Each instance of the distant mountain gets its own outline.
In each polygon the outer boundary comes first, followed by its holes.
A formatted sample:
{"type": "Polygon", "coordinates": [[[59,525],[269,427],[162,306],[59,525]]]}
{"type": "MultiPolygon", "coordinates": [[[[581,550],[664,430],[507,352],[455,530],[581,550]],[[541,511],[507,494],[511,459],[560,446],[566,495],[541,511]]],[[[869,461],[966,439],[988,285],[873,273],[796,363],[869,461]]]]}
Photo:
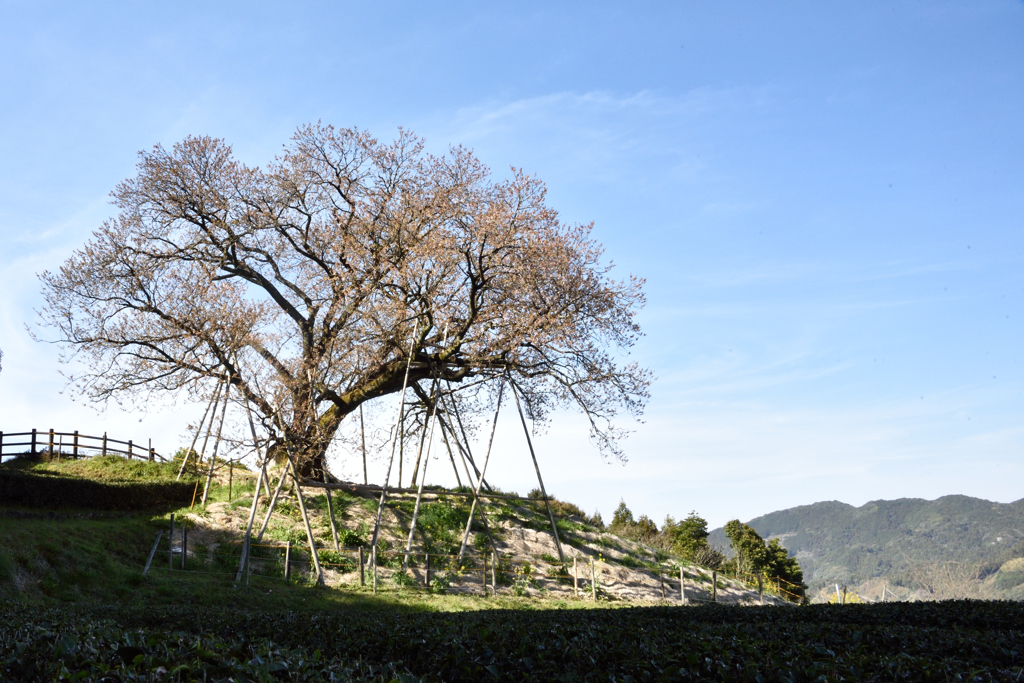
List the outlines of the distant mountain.
{"type": "MultiPolygon", "coordinates": [[[[1004,504],[953,494],[933,501],[918,499],[879,500],[857,507],[836,501],[821,502],[770,513],[747,522],[764,538],[777,538],[800,562],[811,597],[824,598],[824,591],[836,584],[849,586],[867,599],[880,599],[884,586],[889,595],[901,598],[982,597],[1024,599],[1024,573],[1019,570],[1022,562],[1007,562],[1024,556],[1024,499],[1004,504]]],[[[722,529],[715,529],[708,541],[724,549],[730,545],[722,529]]]]}

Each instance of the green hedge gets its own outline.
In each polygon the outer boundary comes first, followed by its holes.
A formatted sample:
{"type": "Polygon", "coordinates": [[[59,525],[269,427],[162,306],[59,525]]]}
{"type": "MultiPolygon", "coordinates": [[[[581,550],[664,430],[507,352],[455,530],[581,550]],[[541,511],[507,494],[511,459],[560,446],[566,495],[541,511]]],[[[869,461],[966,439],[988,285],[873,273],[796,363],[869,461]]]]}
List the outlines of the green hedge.
{"type": "Polygon", "coordinates": [[[191,501],[195,487],[194,482],[101,482],[92,480],[67,477],[30,474],[23,471],[0,468],[0,504],[47,508],[76,508],[123,511],[185,506],[191,501]]]}

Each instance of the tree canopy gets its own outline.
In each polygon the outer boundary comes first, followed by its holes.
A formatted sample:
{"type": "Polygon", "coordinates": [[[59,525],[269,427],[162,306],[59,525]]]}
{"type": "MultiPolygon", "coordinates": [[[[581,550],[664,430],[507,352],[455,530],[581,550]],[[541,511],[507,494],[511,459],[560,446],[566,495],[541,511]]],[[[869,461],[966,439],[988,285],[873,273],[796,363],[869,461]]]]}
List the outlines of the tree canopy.
{"type": "Polygon", "coordinates": [[[304,475],[323,477],[324,454],[343,419],[365,402],[401,391],[407,367],[409,383],[423,398],[431,381],[476,389],[450,398],[483,406],[498,380],[514,382],[533,420],[546,420],[557,406],[581,409],[602,452],[622,458],[613,419],[624,412],[639,417],[648,396],[650,373],[636,364],[617,361],[641,335],[635,317],[644,300],[640,278],[613,279],[589,225],[566,225],[546,202],[544,183],[518,170],[499,180],[469,151],[457,146],[441,157],[427,154],[422,140],[403,130],[388,144],[356,129],[337,129],[317,123],[300,127],[278,157],[262,169],[242,164],[223,139],[190,136],[168,150],[160,146],[141,153],[136,175],[111,192],[118,212],[56,271],[41,274],[45,302],[40,315],[64,346],[63,360],[82,360],[69,374],[78,390],[93,400],[146,401],[155,391],[204,397],[224,378],[236,389],[268,430],[279,428],[297,448],[304,475]]]}

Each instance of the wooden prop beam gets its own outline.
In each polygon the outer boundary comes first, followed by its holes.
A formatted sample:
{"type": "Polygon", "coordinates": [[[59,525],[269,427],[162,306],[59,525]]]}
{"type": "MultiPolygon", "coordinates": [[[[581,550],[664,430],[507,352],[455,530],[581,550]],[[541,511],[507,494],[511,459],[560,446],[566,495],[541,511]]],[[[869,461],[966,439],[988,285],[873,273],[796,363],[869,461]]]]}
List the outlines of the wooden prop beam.
{"type": "MultiPolygon", "coordinates": [[[[435,379],[433,390],[434,398],[430,422],[429,436],[425,427],[424,436],[426,440],[426,458],[423,463],[423,472],[421,473],[407,544],[403,561],[403,571],[407,570],[410,555],[423,493],[423,488],[426,477],[426,472],[433,443],[433,436],[437,413],[437,401],[438,383],[435,379]]],[[[415,482],[424,445],[422,438],[412,481],[415,482]]]]}
{"type": "Polygon", "coordinates": [[[221,439],[227,406],[229,401],[229,396],[230,384],[226,382],[224,392],[224,397],[220,420],[218,430],[210,460],[210,466],[204,487],[204,493],[200,503],[205,505],[206,503],[215,465],[216,457],[221,439]]]}
{"type": "Polygon", "coordinates": [[[526,423],[524,414],[519,399],[517,390],[514,384],[510,382],[512,391],[522,424],[541,490],[549,516],[555,541],[561,562],[565,564],[565,558],[558,534],[556,522],[553,513],[544,485],[538,463],[526,423]]]}
{"type": "MultiPolygon", "coordinates": [[[[175,480],[180,480],[189,459],[200,434],[204,424],[212,406],[219,396],[221,385],[219,382],[216,389],[212,395],[200,422],[196,429],[196,432],[188,450],[187,450],[178,474],[175,480]]],[[[77,437],[76,439],[76,456],[77,454],[77,437]]]]}
{"type": "Polygon", "coordinates": [[[498,418],[500,411],[505,383],[503,381],[499,388],[499,392],[497,405],[483,465],[482,469],[479,473],[479,479],[473,487],[473,499],[469,516],[462,540],[459,553],[458,560],[459,565],[461,566],[473,519],[479,498],[479,492],[483,482],[492,448],[498,418]]]}

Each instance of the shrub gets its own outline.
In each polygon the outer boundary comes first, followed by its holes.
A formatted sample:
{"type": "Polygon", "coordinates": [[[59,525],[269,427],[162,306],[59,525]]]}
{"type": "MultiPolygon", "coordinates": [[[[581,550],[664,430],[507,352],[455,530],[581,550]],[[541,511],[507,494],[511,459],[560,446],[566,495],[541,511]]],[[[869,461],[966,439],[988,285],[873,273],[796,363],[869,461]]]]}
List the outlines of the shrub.
{"type": "Polygon", "coordinates": [[[121,481],[98,481],[78,478],[36,474],[0,467],[0,503],[33,507],[58,508],[78,508],[122,511],[181,507],[190,503],[195,486],[194,482],[153,481],[143,482],[121,481]]]}

